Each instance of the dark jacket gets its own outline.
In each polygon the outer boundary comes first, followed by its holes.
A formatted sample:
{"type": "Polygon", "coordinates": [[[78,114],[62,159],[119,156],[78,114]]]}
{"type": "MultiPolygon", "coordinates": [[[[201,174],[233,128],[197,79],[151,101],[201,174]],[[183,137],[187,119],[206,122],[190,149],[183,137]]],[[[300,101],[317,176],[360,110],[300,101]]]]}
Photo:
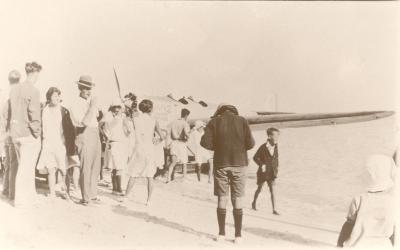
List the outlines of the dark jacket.
{"type": "Polygon", "coordinates": [[[267,148],[266,143],[263,143],[258,149],[253,158],[253,159],[259,167],[258,172],[258,173],[261,172],[261,168],[264,164],[266,167],[266,171],[269,176],[267,177],[270,179],[275,179],[277,176],[278,172],[279,160],[278,145],[275,145],[274,153],[272,156],[271,154],[267,148]]]}
{"type": "Polygon", "coordinates": [[[75,141],[75,137],[76,137],[75,133],[75,129],[71,119],[69,110],[62,106],[61,105],[62,120],[63,134],[65,139],[65,143],[67,156],[72,156],[77,154],[77,151],[75,141]]]}
{"type": "Polygon", "coordinates": [[[201,139],[201,146],[209,150],[214,151],[214,166],[218,168],[230,166],[248,166],[248,158],[247,151],[254,147],[255,143],[250,130],[247,120],[228,109],[227,109],[210,120],[205,129],[205,132],[201,139]]]}

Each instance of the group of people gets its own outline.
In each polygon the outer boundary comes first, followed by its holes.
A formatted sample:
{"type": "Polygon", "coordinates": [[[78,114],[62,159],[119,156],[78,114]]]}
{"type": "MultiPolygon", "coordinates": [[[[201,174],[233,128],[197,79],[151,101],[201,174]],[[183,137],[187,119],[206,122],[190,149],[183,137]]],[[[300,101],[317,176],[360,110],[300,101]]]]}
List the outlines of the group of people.
{"type": "MultiPolygon", "coordinates": [[[[20,83],[21,74],[15,70],[9,73],[10,92],[1,116],[1,140],[4,144],[5,160],[5,170],[3,180],[3,195],[14,202],[15,207],[35,205],[35,169],[44,174],[48,174],[48,182],[51,197],[55,197],[55,187],[57,179],[65,192],[64,198],[68,199],[73,184],[74,190],[81,190],[81,205],[100,202],[97,191],[99,178],[102,174],[102,167],[111,168],[112,193],[120,197],[122,201],[130,196],[137,178],[146,178],[148,190],[147,204],[150,204],[154,179],[164,175],[167,183],[173,180],[176,166],[181,164],[184,178],[187,172],[188,151],[192,151],[195,159],[197,177],[200,182],[201,163],[209,163],[209,183],[213,175],[214,185],[214,193],[218,200],[216,212],[219,232],[215,240],[222,241],[225,237],[226,208],[229,198],[232,202],[236,244],[242,242],[243,199],[246,188],[248,157],[248,151],[254,147],[255,143],[247,120],[241,116],[235,106],[228,104],[221,104],[207,124],[197,120],[191,129],[188,121],[190,110],[181,109],[181,118],[174,121],[164,131],[152,115],[153,105],[151,100],[144,99],[138,104],[135,96],[131,93],[125,96],[124,100],[113,101],[108,110],[109,117],[100,109],[98,98],[90,93],[95,86],[90,76],[82,75],[76,83],[79,93],[69,108],[61,106],[61,90],[52,86],[46,93],[46,103],[41,105],[39,90],[34,86],[43,67],[34,61],[25,64],[26,80],[20,83]],[[130,176],[124,192],[122,185],[122,179],[124,175],[130,176]],[[190,139],[192,147],[188,147],[190,139]]],[[[368,160],[368,169],[373,184],[367,193],[356,198],[352,201],[347,220],[342,229],[338,242],[338,246],[348,245],[353,246],[367,239],[387,243],[394,239],[394,210],[392,206],[395,163],[391,158],[379,155],[368,160]]],[[[266,142],[259,146],[253,158],[258,166],[257,177],[257,187],[251,207],[256,210],[258,197],[266,182],[270,190],[273,215],[279,215],[276,206],[274,189],[279,167],[278,143],[280,132],[277,128],[268,128],[266,142]]]]}
{"type": "Polygon", "coordinates": [[[153,188],[153,179],[163,175],[167,182],[172,181],[177,164],[183,164],[183,174],[185,178],[188,159],[188,149],[194,152],[197,174],[200,181],[200,164],[212,160],[212,154],[200,147],[200,139],[206,124],[198,120],[192,130],[187,121],[190,111],[182,108],[181,118],[173,121],[166,130],[161,129],[157,120],[152,116],[153,102],[146,99],[137,104],[136,96],[130,92],[123,100],[114,100],[106,113],[101,110],[96,96],[92,96],[92,90],[95,86],[90,76],[82,75],[76,83],[79,93],[68,108],[61,105],[61,90],[56,87],[50,87],[46,93],[46,103],[40,103],[39,90],[34,86],[43,67],[37,63],[26,63],[25,70],[27,75],[25,81],[20,83],[21,74],[14,70],[9,74],[10,91],[9,97],[3,108],[1,123],[1,134],[5,147],[5,166],[3,195],[13,201],[15,206],[34,205],[35,179],[35,168],[41,174],[47,175],[50,197],[56,197],[56,182],[60,183],[62,198],[69,199],[71,190],[80,190],[82,198],[79,203],[86,205],[100,202],[97,192],[98,179],[102,174],[103,168],[111,168],[112,193],[122,197],[128,197],[134,185],[136,178],[146,178],[148,185],[148,202],[149,204],[153,188]],[[122,177],[127,174],[129,178],[125,193],[122,186],[122,177]],[[197,142],[191,150],[187,145],[190,137],[197,142]]]}

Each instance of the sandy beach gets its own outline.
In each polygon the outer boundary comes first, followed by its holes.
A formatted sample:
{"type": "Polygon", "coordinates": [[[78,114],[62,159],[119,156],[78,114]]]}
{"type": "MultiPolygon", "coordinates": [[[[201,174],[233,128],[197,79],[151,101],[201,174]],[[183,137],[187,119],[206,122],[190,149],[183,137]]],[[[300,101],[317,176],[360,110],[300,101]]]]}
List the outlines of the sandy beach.
{"type": "MultiPolygon", "coordinates": [[[[365,190],[366,178],[363,163],[367,155],[374,153],[392,154],[394,150],[395,119],[391,118],[362,123],[304,128],[282,129],[280,146],[280,170],[277,182],[277,206],[280,216],[272,215],[268,190],[264,189],[258,201],[258,211],[251,210],[251,201],[256,188],[255,179],[256,166],[253,162],[249,165],[245,202],[243,229],[244,242],[239,246],[233,245],[233,220],[230,206],[227,215],[227,241],[218,244],[213,239],[217,231],[216,210],[216,199],[213,195],[213,186],[207,182],[207,176],[203,175],[200,184],[194,174],[189,174],[187,179],[183,181],[178,174],[177,180],[169,184],[156,181],[152,202],[150,206],[145,206],[146,190],[143,182],[139,182],[135,189],[133,198],[122,203],[112,194],[110,187],[99,186],[101,203],[85,207],[66,200],[58,199],[51,201],[43,194],[47,190],[39,190],[38,205],[31,209],[15,209],[6,200],[0,200],[0,211],[3,216],[0,231],[1,249],[19,248],[40,249],[127,249],[154,248],[158,249],[187,247],[196,248],[215,248],[232,247],[251,248],[268,247],[272,249],[335,247],[338,234],[346,215],[347,207],[352,197],[365,190]]],[[[264,132],[255,132],[256,148],[265,140],[266,136],[264,132]]],[[[255,150],[251,150],[248,157],[253,156],[255,150]]],[[[106,171],[106,179],[111,177],[106,171]]]]}

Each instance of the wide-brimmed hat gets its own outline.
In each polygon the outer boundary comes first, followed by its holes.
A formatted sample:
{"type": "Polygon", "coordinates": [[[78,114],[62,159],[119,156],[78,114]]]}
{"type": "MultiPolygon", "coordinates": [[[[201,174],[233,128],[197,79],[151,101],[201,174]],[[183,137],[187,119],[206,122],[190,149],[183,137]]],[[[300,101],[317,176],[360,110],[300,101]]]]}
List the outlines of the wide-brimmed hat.
{"type": "Polygon", "coordinates": [[[204,122],[200,120],[196,120],[194,126],[195,129],[198,129],[206,126],[204,122]]]}
{"type": "Polygon", "coordinates": [[[388,190],[394,186],[394,181],[396,169],[396,166],[392,158],[385,155],[377,154],[371,156],[367,158],[366,164],[367,170],[370,176],[370,184],[367,190],[371,192],[376,192],[388,190]]]}
{"type": "Polygon", "coordinates": [[[92,82],[92,78],[90,76],[86,75],[82,75],[79,79],[80,80],[76,82],[77,84],[91,89],[92,88],[96,85],[92,82]]]}

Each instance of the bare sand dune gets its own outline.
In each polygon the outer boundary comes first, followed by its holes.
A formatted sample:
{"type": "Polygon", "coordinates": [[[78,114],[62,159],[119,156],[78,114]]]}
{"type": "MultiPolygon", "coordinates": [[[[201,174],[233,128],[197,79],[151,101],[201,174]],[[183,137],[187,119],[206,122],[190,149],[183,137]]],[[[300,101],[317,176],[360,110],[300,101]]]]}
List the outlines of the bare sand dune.
{"type": "MultiPolygon", "coordinates": [[[[279,152],[281,164],[277,186],[278,209],[282,216],[272,216],[268,191],[264,190],[259,199],[258,211],[251,210],[250,205],[255,187],[255,178],[256,166],[252,163],[249,167],[249,176],[245,200],[244,241],[241,247],[245,249],[267,247],[273,249],[334,247],[341,225],[344,220],[348,204],[353,196],[364,190],[366,183],[363,162],[367,154],[380,153],[392,154],[394,150],[394,119],[389,118],[372,122],[334,126],[288,129],[282,130],[279,152]]],[[[187,180],[183,181],[179,179],[167,185],[157,181],[151,206],[145,207],[145,185],[140,181],[134,191],[134,198],[121,204],[110,192],[110,188],[100,187],[101,204],[86,207],[60,199],[52,202],[42,194],[38,195],[39,203],[36,207],[26,210],[15,209],[4,200],[0,200],[0,211],[3,216],[0,231],[1,249],[19,248],[40,249],[122,249],[155,248],[160,249],[185,247],[200,248],[207,247],[211,248],[238,247],[233,244],[233,220],[230,206],[227,215],[227,241],[222,243],[213,242],[213,238],[217,230],[215,198],[212,193],[212,184],[208,184],[205,174],[200,184],[192,173],[187,180]]],[[[266,138],[263,131],[255,134],[258,147],[266,138]]],[[[248,155],[252,156],[254,150],[248,155]]]]}

